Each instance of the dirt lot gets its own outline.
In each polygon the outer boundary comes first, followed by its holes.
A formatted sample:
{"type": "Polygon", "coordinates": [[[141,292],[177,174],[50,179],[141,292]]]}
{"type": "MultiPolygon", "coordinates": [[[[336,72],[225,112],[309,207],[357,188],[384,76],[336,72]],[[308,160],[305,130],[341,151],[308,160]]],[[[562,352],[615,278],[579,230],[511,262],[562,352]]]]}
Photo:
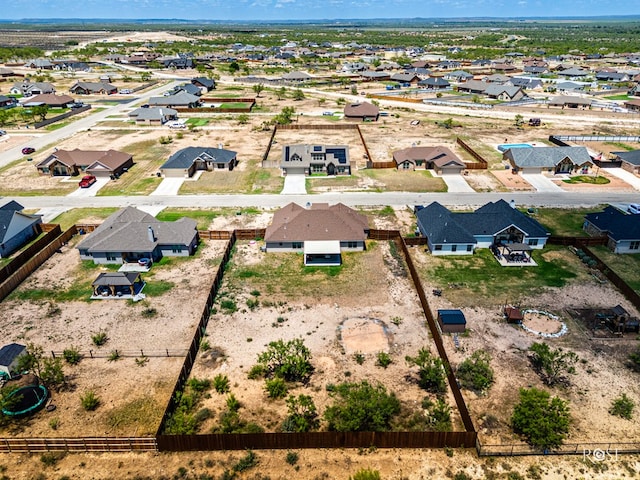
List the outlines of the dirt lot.
{"type": "Polygon", "coordinates": [[[42,346],[46,356],[51,351],[61,352],[64,348],[75,347],[87,355],[90,349],[102,358],[85,358],[76,366],[64,366],[71,386],[60,392],[53,392],[51,401],[58,408],[53,412],[42,412],[28,421],[14,426],[3,434],[30,436],[97,436],[117,434],[148,435],[155,432],[191,339],[215,271],[213,267],[217,262],[226,242],[209,241],[202,244],[196,257],[171,261],[163,265],[155,265],[149,274],[142,274],[149,291],[160,284],[166,291],[136,304],[123,300],[87,300],[91,293],[91,282],[104,268],[82,266],[75,248],[80,238],[76,237],[33,274],[3,303],[2,330],[6,340],[42,346]],[[81,408],[79,396],[92,389],[100,399],[101,406],[94,412],[86,412],[81,408]],[[92,345],[92,334],[105,331],[109,339],[103,347],[92,345]],[[75,300],[57,300],[52,292],[75,292],[75,300]],[[113,362],[107,358],[115,349],[128,357],[113,362]],[[55,432],[49,424],[54,419],[58,422],[55,432]],[[180,356],[165,357],[167,349],[180,356]]]}

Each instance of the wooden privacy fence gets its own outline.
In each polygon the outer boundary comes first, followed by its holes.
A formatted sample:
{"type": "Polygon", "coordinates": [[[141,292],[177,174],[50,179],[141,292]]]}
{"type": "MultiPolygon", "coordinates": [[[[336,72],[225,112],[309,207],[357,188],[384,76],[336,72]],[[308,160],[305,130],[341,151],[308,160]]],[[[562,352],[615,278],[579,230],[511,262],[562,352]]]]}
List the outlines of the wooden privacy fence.
{"type": "Polygon", "coordinates": [[[474,163],[469,163],[465,162],[465,168],[471,170],[484,169],[488,169],[488,162],[480,155],[461,139],[457,137],[455,142],[459,145],[474,158],[478,162],[474,163]]]}
{"type": "Polygon", "coordinates": [[[221,262],[218,266],[217,273],[211,286],[209,292],[200,320],[196,329],[179,375],[157,431],[157,436],[162,433],[168,420],[176,409],[179,395],[184,389],[185,385],[188,380],[199,350],[201,341],[206,332],[207,327],[211,314],[211,310],[214,304],[217,294],[222,283],[225,269],[230,258],[234,246],[236,242],[236,236],[234,232],[228,242],[221,262]]]}
{"type": "Polygon", "coordinates": [[[384,169],[397,168],[397,165],[395,161],[388,161],[384,162],[368,160],[366,164],[367,168],[378,169],[384,169]]]}
{"type": "Polygon", "coordinates": [[[157,443],[155,437],[89,437],[67,438],[0,438],[0,453],[34,453],[50,451],[91,452],[117,452],[140,451],[157,451],[157,443]]]}
{"type": "Polygon", "coordinates": [[[607,245],[607,237],[574,237],[554,236],[550,236],[547,241],[548,244],[556,245],[573,246],[581,245],[584,246],[592,246],[607,245]]]}
{"type": "Polygon", "coordinates": [[[68,112],[65,113],[40,122],[34,123],[34,127],[37,129],[46,126],[75,115],[82,113],[91,109],[91,105],[87,105],[76,109],[72,109],[68,112]]]}
{"type": "MultiPolygon", "coordinates": [[[[111,358],[115,355],[119,358],[130,358],[151,357],[155,358],[164,357],[183,357],[188,354],[187,350],[167,349],[151,350],[140,349],[138,350],[121,350],[115,349],[109,352],[105,351],[87,350],[89,351],[79,351],[78,354],[84,359],[111,358]]],[[[50,351],[52,358],[64,357],[64,351],[50,351]]]]}
{"type": "MultiPolygon", "coordinates": [[[[4,299],[10,293],[25,279],[58,250],[61,246],[69,241],[77,231],[74,225],[60,235],[56,236],[30,259],[22,265],[4,281],[0,285],[0,301],[4,299]]],[[[57,231],[55,230],[49,233],[57,231]]]]}
{"type": "Polygon", "coordinates": [[[157,442],[159,451],[199,451],[222,450],[266,449],[338,448],[367,448],[373,446],[380,448],[474,448],[476,440],[476,432],[306,432],[304,433],[280,433],[234,434],[180,435],[158,435],[157,442]]]}
{"type": "Polygon", "coordinates": [[[582,455],[588,458],[599,461],[614,458],[619,454],[633,454],[640,453],[640,443],[621,443],[611,442],[577,443],[569,443],[561,445],[558,449],[543,451],[535,449],[529,445],[524,443],[512,444],[488,444],[484,445],[477,441],[477,451],[479,456],[513,456],[536,455],[582,455]],[[598,454],[603,458],[596,458],[598,454]]]}
{"type": "Polygon", "coordinates": [[[60,226],[56,225],[51,229],[49,224],[46,224],[46,227],[42,226],[38,227],[41,232],[48,232],[38,239],[18,254],[7,264],[0,270],[0,284],[6,280],[21,267],[26,263],[43,248],[54,240],[58,236],[62,233],[60,226]]]}

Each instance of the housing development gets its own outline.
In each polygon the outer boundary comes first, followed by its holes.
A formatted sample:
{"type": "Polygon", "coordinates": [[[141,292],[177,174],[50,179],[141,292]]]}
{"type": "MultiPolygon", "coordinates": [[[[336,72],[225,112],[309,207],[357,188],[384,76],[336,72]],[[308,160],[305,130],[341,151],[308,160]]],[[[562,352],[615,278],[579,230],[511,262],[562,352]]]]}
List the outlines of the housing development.
{"type": "Polygon", "coordinates": [[[403,29],[382,23],[273,25],[113,25],[108,22],[89,27],[49,24],[0,27],[0,474],[4,478],[283,478],[336,479],[619,478],[640,474],[640,135],[640,59],[636,20],[614,23],[572,20],[570,25],[597,40],[585,42],[557,23],[464,22],[439,25],[409,21],[403,29]]]}

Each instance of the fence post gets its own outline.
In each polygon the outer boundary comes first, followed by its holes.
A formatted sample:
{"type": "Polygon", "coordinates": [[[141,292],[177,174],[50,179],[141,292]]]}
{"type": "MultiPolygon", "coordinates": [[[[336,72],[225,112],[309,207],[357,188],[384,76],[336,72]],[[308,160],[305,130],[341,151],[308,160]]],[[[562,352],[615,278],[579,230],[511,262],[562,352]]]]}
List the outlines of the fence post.
{"type": "Polygon", "coordinates": [[[54,351],[51,351],[52,358],[54,359],[56,358],[55,353],[54,351]]]}
{"type": "Polygon", "coordinates": [[[93,359],[94,357],[93,358],[93,353],[91,349],[90,348],[89,353],[91,358],[93,359]]]}
{"type": "Polygon", "coordinates": [[[166,349],[166,356],[169,357],[170,356],[169,353],[168,349],[166,349]]]}

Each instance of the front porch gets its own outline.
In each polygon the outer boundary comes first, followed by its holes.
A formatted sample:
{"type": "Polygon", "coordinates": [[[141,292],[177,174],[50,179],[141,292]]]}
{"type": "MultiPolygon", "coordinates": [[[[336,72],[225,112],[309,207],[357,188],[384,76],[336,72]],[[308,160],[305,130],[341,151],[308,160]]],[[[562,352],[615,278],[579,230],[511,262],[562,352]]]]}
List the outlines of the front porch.
{"type": "Polygon", "coordinates": [[[505,244],[501,243],[492,245],[491,250],[498,263],[502,266],[516,266],[520,267],[537,266],[537,264],[531,255],[532,247],[523,243],[509,243],[505,244]]]}

